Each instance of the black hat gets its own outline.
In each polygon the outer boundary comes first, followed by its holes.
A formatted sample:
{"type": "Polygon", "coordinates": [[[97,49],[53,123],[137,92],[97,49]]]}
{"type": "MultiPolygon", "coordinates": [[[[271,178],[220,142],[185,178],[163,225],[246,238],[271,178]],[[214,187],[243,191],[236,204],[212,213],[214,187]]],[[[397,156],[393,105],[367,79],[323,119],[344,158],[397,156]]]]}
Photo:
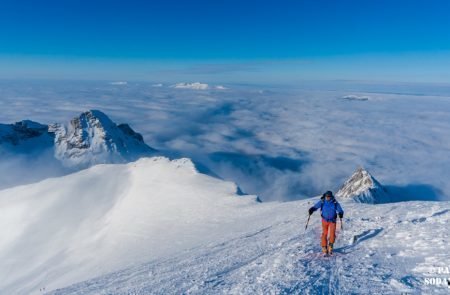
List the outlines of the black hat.
{"type": "Polygon", "coordinates": [[[333,198],[334,197],[332,192],[330,191],[326,191],[323,195],[323,197],[329,196],[333,198]]]}

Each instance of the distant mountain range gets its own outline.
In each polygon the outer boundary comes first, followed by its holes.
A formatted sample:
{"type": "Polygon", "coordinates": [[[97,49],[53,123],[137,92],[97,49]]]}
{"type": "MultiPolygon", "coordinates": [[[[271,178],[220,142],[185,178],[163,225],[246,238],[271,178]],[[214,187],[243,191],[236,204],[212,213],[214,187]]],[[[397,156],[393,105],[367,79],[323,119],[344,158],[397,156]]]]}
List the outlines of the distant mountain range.
{"type": "MultiPolygon", "coordinates": [[[[105,114],[98,110],[91,110],[81,114],[65,124],[56,123],[49,125],[45,125],[28,120],[21,121],[13,124],[0,124],[0,153],[19,153],[31,155],[35,155],[45,151],[52,150],[55,160],[67,168],[82,169],[96,164],[117,163],[124,163],[133,161],[145,156],[155,156],[157,151],[145,143],[141,134],[137,133],[127,124],[116,124],[105,114]]],[[[350,200],[362,203],[384,203],[392,201],[386,189],[364,168],[359,167],[342,186],[335,196],[340,200],[350,200]]]]}
{"type": "Polygon", "coordinates": [[[83,168],[102,163],[122,163],[136,160],[140,157],[154,154],[156,150],[147,145],[144,141],[142,135],[136,132],[127,124],[116,124],[105,114],[97,110],[90,110],[79,115],[66,124],[57,123],[49,125],[45,125],[32,121],[26,120],[12,124],[0,124],[0,153],[13,153],[34,154],[49,149],[54,149],[54,157],[66,167],[73,168],[83,168]]]}

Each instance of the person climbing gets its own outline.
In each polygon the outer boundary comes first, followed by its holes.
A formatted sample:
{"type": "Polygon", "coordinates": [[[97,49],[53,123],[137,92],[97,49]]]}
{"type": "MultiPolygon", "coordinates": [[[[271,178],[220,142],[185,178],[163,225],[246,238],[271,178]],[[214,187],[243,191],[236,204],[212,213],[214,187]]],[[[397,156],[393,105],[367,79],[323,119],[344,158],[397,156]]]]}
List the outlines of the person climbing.
{"type": "Polygon", "coordinates": [[[322,195],[321,200],[317,202],[314,206],[309,209],[309,215],[312,215],[315,210],[321,209],[322,225],[322,233],[321,240],[322,252],[326,254],[332,254],[333,250],[333,245],[335,241],[336,236],[335,232],[336,228],[336,219],[338,215],[342,220],[344,212],[341,206],[334,197],[332,191],[327,191],[322,195]]]}

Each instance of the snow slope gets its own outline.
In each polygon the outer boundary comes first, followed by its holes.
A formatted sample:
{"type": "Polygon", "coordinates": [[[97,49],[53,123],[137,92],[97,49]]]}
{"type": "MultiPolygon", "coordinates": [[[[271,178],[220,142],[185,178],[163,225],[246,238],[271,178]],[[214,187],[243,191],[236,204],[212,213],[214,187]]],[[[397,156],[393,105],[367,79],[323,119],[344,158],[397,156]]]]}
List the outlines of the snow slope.
{"type": "Polygon", "coordinates": [[[235,221],[242,214],[247,214],[251,208],[258,205],[252,197],[241,198],[236,195],[237,188],[235,184],[197,173],[189,159],[171,160],[156,157],[142,159],[131,164],[98,165],[77,173],[58,178],[48,179],[38,183],[16,187],[0,191],[0,226],[3,230],[0,242],[0,260],[2,264],[0,271],[0,294],[31,294],[46,286],[47,290],[63,286],[159,257],[171,255],[183,249],[214,241],[224,236],[228,228],[240,231],[235,221]]]}
{"type": "Polygon", "coordinates": [[[448,225],[450,217],[450,202],[413,202],[375,205],[358,203],[344,203],[345,216],[344,231],[339,228],[339,236],[336,246],[336,256],[328,259],[319,256],[320,214],[313,215],[308,231],[304,230],[307,210],[318,198],[284,203],[257,203],[252,196],[237,196],[237,185],[198,173],[190,160],[184,159],[170,161],[166,157],[144,158],[130,164],[98,165],[71,175],[0,191],[0,223],[3,233],[0,243],[0,294],[39,294],[41,289],[59,294],[273,294],[325,294],[423,292],[427,291],[446,292],[442,287],[424,287],[423,282],[430,268],[450,265],[448,225]]]}
{"type": "Polygon", "coordinates": [[[312,204],[311,199],[280,204],[273,204],[267,215],[252,215],[252,223],[241,223],[247,233],[236,233],[234,238],[207,244],[178,253],[172,257],[155,260],[51,292],[51,294],[399,294],[403,292],[410,294],[448,294],[447,285],[424,285],[425,278],[450,278],[450,275],[432,273],[440,267],[444,269],[450,265],[448,225],[450,217],[450,202],[415,202],[373,205],[358,203],[350,203],[345,206],[347,217],[344,224],[344,230],[339,226],[334,257],[325,258],[319,254],[320,222],[317,213],[312,219],[310,227],[304,232],[305,209],[312,204]]]}

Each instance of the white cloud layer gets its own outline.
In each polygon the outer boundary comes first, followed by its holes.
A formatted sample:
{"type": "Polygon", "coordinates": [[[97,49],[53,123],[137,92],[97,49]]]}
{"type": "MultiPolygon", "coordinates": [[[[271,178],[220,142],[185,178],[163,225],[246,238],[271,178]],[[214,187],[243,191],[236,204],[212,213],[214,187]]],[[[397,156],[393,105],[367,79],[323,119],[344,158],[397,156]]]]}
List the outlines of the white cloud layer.
{"type": "Polygon", "coordinates": [[[196,82],[192,83],[178,83],[174,85],[173,84],[173,88],[184,89],[205,90],[209,88],[209,85],[204,83],[196,82]]]}
{"type": "MultiPolygon", "coordinates": [[[[233,85],[229,91],[215,91],[212,87],[200,92],[181,91],[168,87],[154,87],[150,84],[128,82],[128,87],[121,88],[94,82],[34,82],[0,81],[0,123],[8,123],[28,119],[42,123],[62,122],[88,109],[100,109],[118,123],[126,122],[143,135],[149,145],[174,156],[191,157],[204,171],[210,171],[223,178],[237,182],[245,193],[259,194],[264,200],[291,200],[319,194],[326,190],[337,190],[347,177],[360,165],[366,168],[382,183],[400,194],[432,195],[450,200],[450,159],[448,155],[450,151],[450,90],[449,86],[399,85],[354,85],[347,83],[310,83],[298,88],[289,88],[233,85]],[[362,103],[342,98],[350,93],[371,98],[362,103]]],[[[4,163],[10,159],[2,159],[0,167],[12,167],[4,163]]]]}

